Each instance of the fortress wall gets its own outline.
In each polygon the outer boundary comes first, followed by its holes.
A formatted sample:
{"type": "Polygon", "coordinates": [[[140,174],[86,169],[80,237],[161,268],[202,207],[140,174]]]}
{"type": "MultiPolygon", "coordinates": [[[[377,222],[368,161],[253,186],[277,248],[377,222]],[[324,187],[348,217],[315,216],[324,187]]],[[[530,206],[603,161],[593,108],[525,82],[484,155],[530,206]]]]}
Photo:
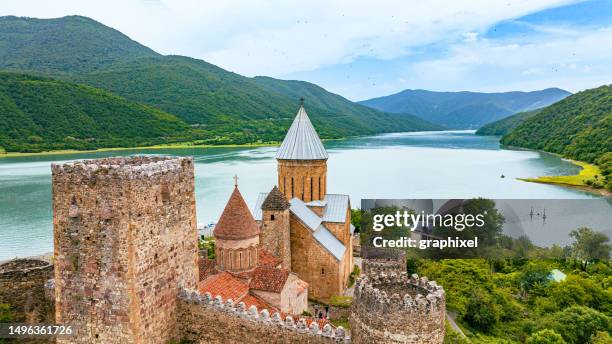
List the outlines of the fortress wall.
{"type": "Polygon", "coordinates": [[[54,304],[53,300],[45,298],[45,283],[53,277],[53,265],[44,261],[32,259],[17,259],[6,262],[0,266],[0,304],[10,304],[13,322],[34,324],[37,323],[53,323],[55,316],[54,304]]]}
{"type": "Polygon", "coordinates": [[[236,343],[255,344],[282,343],[309,344],[350,343],[350,339],[341,327],[335,330],[328,324],[321,330],[314,321],[309,328],[303,319],[295,322],[290,316],[282,320],[278,313],[270,315],[268,310],[258,310],[253,306],[247,310],[243,302],[235,306],[232,300],[224,300],[218,295],[215,299],[208,293],[203,296],[196,292],[185,291],[181,294],[179,304],[180,331],[182,338],[193,342],[216,343],[236,343]]]}
{"type": "Polygon", "coordinates": [[[362,276],[356,282],[354,301],[350,319],[352,342],[357,344],[366,343],[416,343],[422,344],[435,343],[443,343],[445,330],[445,294],[443,289],[434,282],[429,282],[425,276],[420,278],[416,275],[408,277],[406,273],[387,275],[383,273],[378,275],[362,276]]]}
{"type": "Polygon", "coordinates": [[[180,287],[195,288],[198,279],[193,162],[187,158],[149,157],[133,157],[92,160],[52,166],[56,319],[58,323],[73,324],[78,334],[70,339],[70,343],[164,343],[175,335],[176,320],[176,296],[180,287]]]}

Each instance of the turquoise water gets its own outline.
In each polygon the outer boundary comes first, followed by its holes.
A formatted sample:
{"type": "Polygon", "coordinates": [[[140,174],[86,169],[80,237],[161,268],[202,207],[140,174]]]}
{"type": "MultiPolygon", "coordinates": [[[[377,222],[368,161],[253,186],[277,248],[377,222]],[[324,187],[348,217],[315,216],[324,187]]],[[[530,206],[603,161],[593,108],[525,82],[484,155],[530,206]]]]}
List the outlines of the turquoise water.
{"type": "MultiPolygon", "coordinates": [[[[326,142],[330,157],[328,163],[328,192],[350,194],[353,207],[358,206],[361,198],[466,198],[478,196],[493,198],[591,198],[595,196],[582,191],[541,184],[528,183],[515,180],[515,178],[574,173],[579,169],[555,156],[536,152],[499,149],[498,138],[477,136],[470,131],[437,132],[401,133],[326,142]],[[499,178],[502,173],[506,178],[499,178]]],[[[21,256],[29,256],[52,251],[52,228],[50,163],[123,155],[151,154],[193,156],[195,161],[197,209],[198,222],[207,223],[218,218],[232,190],[233,174],[238,174],[240,190],[251,207],[259,192],[268,191],[276,182],[275,146],[251,148],[203,148],[148,150],[134,150],[26,157],[0,158],[0,260],[21,256]]]]}

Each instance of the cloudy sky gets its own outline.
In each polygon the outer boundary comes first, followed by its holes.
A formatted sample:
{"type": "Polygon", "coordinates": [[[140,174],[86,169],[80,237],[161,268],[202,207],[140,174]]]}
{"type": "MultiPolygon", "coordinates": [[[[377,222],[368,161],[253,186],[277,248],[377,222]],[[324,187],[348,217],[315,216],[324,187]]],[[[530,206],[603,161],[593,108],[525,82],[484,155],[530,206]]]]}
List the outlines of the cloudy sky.
{"type": "Polygon", "coordinates": [[[0,14],[47,18],[76,14],[91,17],[126,34],[135,40],[163,54],[177,54],[200,58],[224,68],[247,76],[264,75],[280,78],[311,81],[353,100],[360,100],[410,89],[491,91],[532,90],[558,86],[573,92],[612,82],[612,0],[577,1],[573,0],[500,0],[356,1],[275,1],[116,0],[95,1],[71,0],[38,1],[30,0],[1,0],[0,14]]]}

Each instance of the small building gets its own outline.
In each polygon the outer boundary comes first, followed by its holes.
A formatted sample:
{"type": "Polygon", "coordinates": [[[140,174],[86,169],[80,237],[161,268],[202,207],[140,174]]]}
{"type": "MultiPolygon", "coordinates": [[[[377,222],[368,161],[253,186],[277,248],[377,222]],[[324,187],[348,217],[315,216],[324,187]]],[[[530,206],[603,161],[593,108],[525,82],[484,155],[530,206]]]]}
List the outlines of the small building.
{"type": "Polygon", "coordinates": [[[225,300],[232,299],[234,303],[244,302],[247,308],[253,305],[260,309],[267,309],[293,315],[297,315],[308,309],[308,284],[302,280],[294,273],[282,267],[282,261],[260,246],[260,229],[250,212],[236,184],[235,187],[213,232],[215,239],[215,260],[210,260],[205,257],[200,258],[200,273],[199,292],[203,294],[207,292],[214,296],[220,295],[225,300]]]}

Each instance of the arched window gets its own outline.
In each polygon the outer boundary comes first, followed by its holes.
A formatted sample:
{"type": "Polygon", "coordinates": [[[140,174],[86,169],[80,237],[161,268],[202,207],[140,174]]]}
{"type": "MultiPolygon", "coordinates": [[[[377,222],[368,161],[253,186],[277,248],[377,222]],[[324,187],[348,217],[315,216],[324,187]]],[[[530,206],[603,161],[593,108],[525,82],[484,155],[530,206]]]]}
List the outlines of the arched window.
{"type": "Polygon", "coordinates": [[[318,180],[318,198],[321,199],[321,178],[319,175],[318,180]]]}
{"type": "Polygon", "coordinates": [[[271,213],[270,220],[274,221],[275,220],[275,216],[276,215],[272,214],[271,213]]]}
{"type": "Polygon", "coordinates": [[[325,274],[325,270],[323,267],[321,270],[321,275],[324,275],[325,274]]]}
{"type": "Polygon", "coordinates": [[[302,180],[302,190],[301,199],[304,200],[305,192],[305,178],[303,175],[302,180]]]}
{"type": "Polygon", "coordinates": [[[310,181],[310,199],[312,202],[313,198],[313,179],[311,176],[310,181]]]}
{"type": "Polygon", "coordinates": [[[238,269],[242,269],[242,252],[239,252],[239,262],[238,269]]]}
{"type": "Polygon", "coordinates": [[[291,197],[289,198],[293,198],[294,196],[294,179],[292,176],[291,181],[291,197]]]}

